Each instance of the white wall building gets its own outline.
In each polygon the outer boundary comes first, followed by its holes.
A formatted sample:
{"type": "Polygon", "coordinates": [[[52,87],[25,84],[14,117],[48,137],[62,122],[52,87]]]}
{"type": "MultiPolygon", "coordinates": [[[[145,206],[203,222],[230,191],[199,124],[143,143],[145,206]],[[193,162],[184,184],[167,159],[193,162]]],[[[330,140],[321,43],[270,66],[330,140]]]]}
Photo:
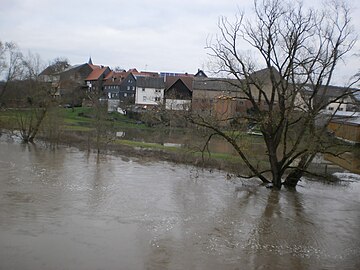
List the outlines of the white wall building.
{"type": "Polygon", "coordinates": [[[162,104],[164,97],[164,92],[165,86],[164,79],[160,77],[161,78],[145,77],[138,77],[136,85],[136,87],[135,104],[144,105],[158,105],[162,104]]]}

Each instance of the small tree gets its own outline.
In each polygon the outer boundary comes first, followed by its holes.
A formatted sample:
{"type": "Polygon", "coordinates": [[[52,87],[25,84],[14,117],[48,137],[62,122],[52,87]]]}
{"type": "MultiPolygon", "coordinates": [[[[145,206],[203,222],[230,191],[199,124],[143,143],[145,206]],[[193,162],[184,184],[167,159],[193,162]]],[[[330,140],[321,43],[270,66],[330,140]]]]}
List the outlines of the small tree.
{"type": "Polygon", "coordinates": [[[230,87],[238,89],[238,94],[229,98],[247,102],[250,106],[249,113],[230,117],[221,120],[237,122],[247,121],[258,127],[262,135],[266,147],[269,164],[266,169],[260,169],[251,162],[251,156],[246,154],[232,132],[224,132],[220,125],[201,115],[193,115],[190,121],[212,131],[210,136],[219,135],[231,144],[251,171],[250,177],[257,177],[266,183],[272,182],[275,187],[280,189],[282,185],[295,186],[306,171],[317,153],[329,151],[332,144],[326,136],[326,126],[331,116],[319,125],[317,121],[321,115],[321,111],[330,103],[339,102],[350,93],[350,89],[334,99],[324,99],[340,59],[351,50],[355,42],[352,32],[350,22],[349,8],[343,3],[332,1],[325,10],[318,12],[311,9],[305,10],[300,2],[271,0],[254,1],[255,16],[253,20],[246,20],[242,13],[232,24],[225,17],[219,20],[220,36],[209,42],[208,48],[215,60],[214,64],[217,72],[229,74],[234,80],[224,80],[230,87]],[[243,51],[239,49],[241,42],[251,46],[251,51],[243,51]],[[259,72],[255,72],[258,67],[266,68],[259,72]]]}
{"type": "Polygon", "coordinates": [[[42,68],[40,56],[29,53],[28,57],[23,59],[22,65],[23,63],[24,78],[20,83],[22,90],[24,102],[23,103],[26,107],[23,111],[19,112],[17,119],[22,140],[26,143],[29,142],[33,142],[38,133],[43,122],[49,110],[56,105],[55,94],[56,90],[48,83],[43,82],[39,80],[39,75],[42,68]]]}
{"type": "Polygon", "coordinates": [[[95,147],[98,155],[99,155],[102,148],[109,143],[114,140],[115,135],[115,131],[113,130],[113,126],[110,121],[107,121],[108,116],[107,105],[107,100],[103,98],[103,91],[99,88],[95,88],[97,89],[87,90],[86,96],[87,102],[93,109],[93,115],[94,119],[93,124],[93,132],[89,133],[92,137],[91,141],[89,137],[89,143],[95,143],[95,147]]]}
{"type": "Polygon", "coordinates": [[[23,63],[23,55],[20,50],[18,46],[13,42],[0,42],[0,79],[3,78],[4,80],[4,84],[0,90],[0,105],[5,106],[5,102],[4,97],[9,88],[9,86],[13,81],[22,79],[24,66],[23,63]]]}

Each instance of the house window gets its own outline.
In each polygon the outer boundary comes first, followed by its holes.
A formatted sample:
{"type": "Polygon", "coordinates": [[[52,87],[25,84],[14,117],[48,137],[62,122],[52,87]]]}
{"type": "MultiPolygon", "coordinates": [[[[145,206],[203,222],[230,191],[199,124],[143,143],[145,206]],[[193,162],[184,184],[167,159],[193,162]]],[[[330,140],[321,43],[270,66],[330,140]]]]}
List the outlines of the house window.
{"type": "Polygon", "coordinates": [[[332,107],[328,107],[328,110],[333,111],[335,109],[332,107]]]}
{"type": "Polygon", "coordinates": [[[161,90],[160,89],[156,89],[155,91],[156,93],[160,93],[161,90]]]}
{"type": "Polygon", "coordinates": [[[142,88],[143,93],[145,90],[145,88],[142,88]]]}
{"type": "Polygon", "coordinates": [[[135,91],[135,86],[132,86],[132,90],[135,91]]]}
{"type": "Polygon", "coordinates": [[[158,102],[160,101],[160,97],[155,97],[155,101],[158,102]]]}
{"type": "Polygon", "coordinates": [[[143,96],[143,101],[146,102],[147,101],[147,97],[145,96],[143,96]]]}
{"type": "Polygon", "coordinates": [[[337,110],[342,111],[343,111],[343,107],[342,109],[341,107],[337,110]]]}
{"type": "Polygon", "coordinates": [[[127,97],[127,93],[124,93],[124,97],[127,97]]]}
{"type": "Polygon", "coordinates": [[[130,86],[127,86],[127,90],[130,90],[130,86]]]}

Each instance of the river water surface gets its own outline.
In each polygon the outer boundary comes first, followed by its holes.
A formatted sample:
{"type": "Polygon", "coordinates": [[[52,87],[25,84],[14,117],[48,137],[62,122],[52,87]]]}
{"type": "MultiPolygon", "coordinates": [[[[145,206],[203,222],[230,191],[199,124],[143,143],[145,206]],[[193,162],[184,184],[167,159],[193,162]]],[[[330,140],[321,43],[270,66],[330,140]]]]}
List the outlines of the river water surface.
{"type": "Polygon", "coordinates": [[[193,167],[161,162],[148,162],[124,157],[104,156],[97,159],[95,155],[72,148],[62,148],[54,151],[39,146],[25,145],[4,139],[0,140],[0,269],[211,269],[360,269],[360,175],[342,172],[336,175],[343,180],[337,184],[326,184],[303,179],[295,191],[272,191],[261,186],[255,181],[227,178],[224,172],[201,171],[193,167]]]}

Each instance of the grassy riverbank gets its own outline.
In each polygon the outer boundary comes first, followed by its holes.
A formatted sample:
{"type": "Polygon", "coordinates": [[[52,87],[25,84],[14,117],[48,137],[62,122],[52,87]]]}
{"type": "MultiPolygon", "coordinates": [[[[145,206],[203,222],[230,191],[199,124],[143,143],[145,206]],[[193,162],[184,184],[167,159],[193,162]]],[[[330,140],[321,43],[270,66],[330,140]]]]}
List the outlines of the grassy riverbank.
{"type": "MultiPolygon", "coordinates": [[[[99,123],[94,108],[81,107],[76,108],[57,108],[49,114],[41,129],[38,138],[47,142],[52,145],[61,144],[79,147],[82,149],[94,149],[99,148],[100,152],[106,153],[110,151],[115,154],[127,155],[146,159],[163,160],[180,163],[189,164],[212,168],[224,169],[234,173],[238,173],[240,167],[243,172],[247,171],[240,158],[233,154],[217,152],[204,152],[200,151],[201,146],[195,147],[187,145],[166,144],[162,143],[163,139],[171,133],[175,133],[183,140],[185,136],[188,140],[193,141],[195,137],[199,136],[196,131],[185,128],[174,128],[162,126],[149,127],[137,119],[133,119],[115,112],[103,115],[99,123]],[[120,131],[120,133],[135,134],[132,138],[127,138],[117,137],[116,133],[120,131]],[[95,139],[97,132],[101,136],[99,145],[97,145],[95,139]]],[[[9,130],[19,130],[19,119],[30,112],[26,109],[8,109],[0,113],[0,127],[9,130]]]]}
{"type": "MultiPolygon", "coordinates": [[[[195,165],[206,167],[223,169],[233,173],[247,174],[248,170],[239,156],[224,142],[218,140],[212,148],[205,151],[200,151],[205,141],[196,129],[184,128],[174,128],[163,125],[149,127],[137,119],[133,119],[115,112],[102,114],[100,118],[94,108],[80,107],[78,108],[57,108],[48,113],[47,119],[43,123],[38,138],[47,142],[52,145],[62,144],[74,146],[84,149],[94,149],[102,153],[110,152],[117,154],[132,156],[149,159],[162,160],[195,165]],[[165,143],[172,140],[177,143],[165,143]]],[[[250,135],[244,132],[236,131],[242,145],[248,152],[252,162],[260,168],[267,168],[268,162],[261,137],[250,135]]],[[[10,109],[0,112],[0,128],[11,130],[19,130],[19,119],[25,117],[30,111],[26,109],[10,109]]]]}

